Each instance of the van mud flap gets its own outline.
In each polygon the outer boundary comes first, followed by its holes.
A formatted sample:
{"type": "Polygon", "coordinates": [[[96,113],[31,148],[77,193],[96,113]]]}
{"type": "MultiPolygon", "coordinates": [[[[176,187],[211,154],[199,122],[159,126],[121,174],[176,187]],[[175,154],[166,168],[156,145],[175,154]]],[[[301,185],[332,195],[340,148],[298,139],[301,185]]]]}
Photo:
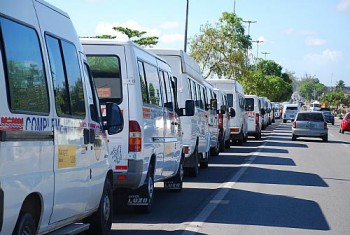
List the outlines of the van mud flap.
{"type": "Polygon", "coordinates": [[[172,180],[168,180],[164,181],[164,188],[170,190],[181,190],[182,188],[181,182],[172,180]]]}
{"type": "Polygon", "coordinates": [[[142,195],[136,194],[131,194],[133,195],[128,195],[128,200],[127,205],[130,206],[145,206],[149,205],[150,201],[148,197],[143,197],[142,195]]]}

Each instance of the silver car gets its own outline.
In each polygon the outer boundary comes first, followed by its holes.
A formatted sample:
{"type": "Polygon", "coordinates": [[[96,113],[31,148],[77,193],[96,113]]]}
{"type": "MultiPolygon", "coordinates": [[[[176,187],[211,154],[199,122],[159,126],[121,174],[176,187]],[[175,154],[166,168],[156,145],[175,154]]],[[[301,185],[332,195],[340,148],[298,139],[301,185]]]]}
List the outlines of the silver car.
{"type": "Polygon", "coordinates": [[[298,112],[293,122],[292,127],[292,140],[294,141],[299,137],[311,137],[322,138],[323,141],[328,141],[328,130],[327,123],[324,118],[322,112],[316,111],[304,111],[302,112],[298,112]]]}

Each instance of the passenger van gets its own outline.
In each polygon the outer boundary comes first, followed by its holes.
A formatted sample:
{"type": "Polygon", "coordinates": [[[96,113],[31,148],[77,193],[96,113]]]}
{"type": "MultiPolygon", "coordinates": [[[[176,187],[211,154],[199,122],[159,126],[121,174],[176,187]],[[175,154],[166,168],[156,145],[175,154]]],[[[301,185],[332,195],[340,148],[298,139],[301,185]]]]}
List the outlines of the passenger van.
{"type": "Polygon", "coordinates": [[[186,173],[190,176],[197,176],[198,172],[198,164],[202,168],[208,167],[208,162],[210,154],[211,133],[209,130],[208,109],[212,109],[211,105],[205,97],[206,93],[206,87],[204,84],[204,79],[201,73],[198,63],[191,57],[181,50],[153,49],[149,50],[160,56],[170,64],[173,73],[177,80],[177,98],[180,108],[184,108],[187,101],[194,100],[195,102],[195,109],[194,116],[188,117],[181,117],[181,123],[183,130],[183,141],[186,151],[184,164],[186,173]]]}
{"type": "Polygon", "coordinates": [[[299,105],[297,104],[285,104],[283,108],[282,114],[283,122],[284,123],[286,123],[288,121],[292,121],[294,120],[296,115],[299,111],[299,105]]]}
{"type": "Polygon", "coordinates": [[[182,190],[184,156],[183,143],[183,136],[184,128],[179,116],[192,116],[191,111],[187,106],[192,104],[192,114],[194,109],[194,101],[184,103],[183,109],[179,109],[176,100],[176,80],[173,76],[169,64],[163,59],[131,42],[119,42],[115,40],[97,39],[81,39],[88,59],[97,89],[100,102],[104,105],[108,102],[115,102],[121,107],[125,122],[128,123],[119,136],[109,136],[110,157],[109,161],[113,169],[114,175],[114,187],[121,198],[119,203],[136,207],[142,211],[149,212],[152,206],[154,194],[154,182],[165,182],[164,187],[170,190],[178,191],[182,190]]]}
{"type": "Polygon", "coordinates": [[[214,93],[214,89],[213,85],[204,80],[204,84],[206,91],[205,95],[206,99],[207,106],[206,108],[208,112],[208,123],[210,135],[210,154],[211,156],[215,156],[219,154],[220,149],[219,148],[219,135],[218,118],[217,114],[218,110],[217,99],[215,98],[216,94],[214,93]]]}
{"type": "Polygon", "coordinates": [[[219,89],[215,88],[214,89],[215,96],[217,100],[217,106],[218,126],[219,132],[218,136],[219,146],[219,150],[220,152],[224,152],[226,148],[230,148],[230,135],[229,122],[230,116],[227,107],[228,107],[227,94],[219,89]]]}
{"type": "Polygon", "coordinates": [[[262,116],[262,130],[265,130],[270,124],[269,113],[269,109],[267,99],[266,97],[259,97],[261,102],[262,109],[264,110],[264,114],[262,116]]]}
{"type": "Polygon", "coordinates": [[[230,139],[233,145],[235,143],[241,145],[248,140],[248,118],[247,114],[245,110],[245,102],[244,91],[242,85],[238,81],[226,79],[209,79],[207,80],[217,88],[223,91],[227,94],[228,103],[228,107],[235,109],[235,117],[229,120],[230,135],[230,139]]]}
{"type": "Polygon", "coordinates": [[[108,155],[105,130],[111,135],[121,131],[123,122],[121,113],[116,104],[110,103],[106,105],[106,115],[102,121],[96,92],[85,56],[75,30],[69,17],[66,13],[41,0],[12,1],[0,0],[0,85],[3,89],[0,95],[0,187],[0,235],[19,234],[71,234],[88,229],[88,234],[110,234],[113,214],[112,171],[106,159],[108,155]]]}
{"type": "Polygon", "coordinates": [[[261,139],[262,121],[262,117],[265,113],[265,110],[262,110],[262,106],[261,101],[258,96],[254,95],[245,95],[245,109],[247,113],[248,119],[248,135],[250,135],[254,136],[256,140],[257,140],[261,139]]]}

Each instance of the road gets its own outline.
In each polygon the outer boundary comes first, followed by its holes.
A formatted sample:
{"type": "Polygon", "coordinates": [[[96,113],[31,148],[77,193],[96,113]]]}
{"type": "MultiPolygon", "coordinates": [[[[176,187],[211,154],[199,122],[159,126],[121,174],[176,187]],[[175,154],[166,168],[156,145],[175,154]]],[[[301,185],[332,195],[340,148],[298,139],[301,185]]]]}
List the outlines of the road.
{"type": "Polygon", "coordinates": [[[262,141],[257,141],[250,138],[244,146],[234,146],[225,152],[211,158],[209,168],[200,170],[198,178],[185,178],[184,189],[180,193],[168,192],[162,188],[162,183],[157,184],[153,211],[149,214],[141,214],[131,211],[121,211],[116,208],[112,234],[118,235],[157,234],[250,234],[350,234],[350,161],[350,133],[342,134],[338,133],[338,122],[335,126],[329,125],[329,142],[325,143],[320,140],[306,138],[291,142],[291,123],[284,124],[278,121],[264,131],[262,141]]]}

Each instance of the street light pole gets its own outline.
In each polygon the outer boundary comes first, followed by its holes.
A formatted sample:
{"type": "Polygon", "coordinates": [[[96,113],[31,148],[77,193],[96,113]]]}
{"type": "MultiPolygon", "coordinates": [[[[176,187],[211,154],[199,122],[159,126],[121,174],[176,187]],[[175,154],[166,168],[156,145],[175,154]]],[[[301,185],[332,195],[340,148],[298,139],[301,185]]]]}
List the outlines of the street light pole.
{"type": "Polygon", "coordinates": [[[186,7],[186,14],[185,27],[185,31],[184,46],[184,52],[188,51],[187,50],[187,39],[188,23],[188,18],[189,4],[189,0],[187,0],[186,7]]]}
{"type": "Polygon", "coordinates": [[[253,21],[249,20],[245,21],[243,20],[244,23],[248,23],[248,36],[250,36],[250,24],[255,23],[257,23],[257,21],[253,21]]]}
{"type": "Polygon", "coordinates": [[[261,40],[256,40],[251,42],[257,43],[257,61],[259,59],[258,52],[259,43],[260,43],[264,42],[261,40]]]}
{"type": "Polygon", "coordinates": [[[265,61],[266,59],[266,55],[271,53],[268,52],[260,52],[265,55],[265,61]]]}

